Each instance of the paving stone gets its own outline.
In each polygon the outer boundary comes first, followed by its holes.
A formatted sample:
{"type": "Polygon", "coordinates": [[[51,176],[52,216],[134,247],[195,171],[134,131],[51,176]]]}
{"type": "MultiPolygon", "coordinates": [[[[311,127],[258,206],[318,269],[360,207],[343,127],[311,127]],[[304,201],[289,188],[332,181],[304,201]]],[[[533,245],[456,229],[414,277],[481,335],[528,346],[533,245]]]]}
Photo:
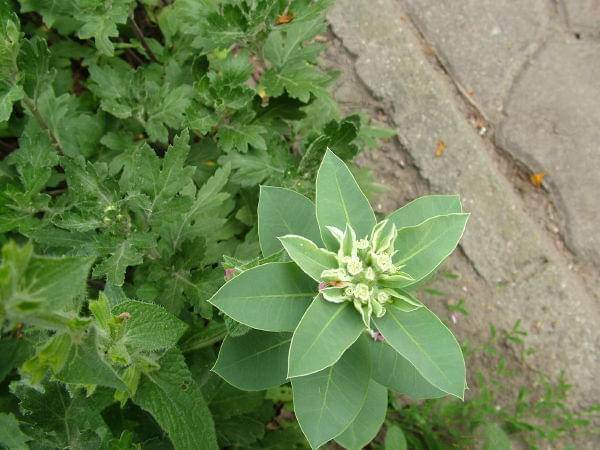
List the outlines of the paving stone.
{"type": "Polygon", "coordinates": [[[600,0],[563,0],[564,8],[566,12],[568,24],[573,31],[600,33],[600,0]]]}
{"type": "Polygon", "coordinates": [[[411,16],[432,46],[436,49],[445,66],[463,89],[490,119],[498,117],[502,107],[504,94],[511,84],[514,75],[534,50],[549,20],[546,0],[512,0],[508,1],[484,0],[443,1],[435,0],[404,0],[411,16]]]}
{"type": "MultiPolygon", "coordinates": [[[[485,294],[469,303],[470,318],[477,317],[476,326],[486,327],[489,322],[508,327],[520,318],[533,337],[540,351],[533,358],[539,368],[555,373],[564,368],[575,386],[573,400],[587,402],[600,398],[600,386],[596,381],[596,373],[600,364],[598,352],[594,351],[600,344],[600,334],[596,326],[600,321],[600,304],[587,290],[551,240],[529,214],[514,188],[497,167],[495,151],[480,137],[467,120],[451,83],[444,74],[431,64],[415,31],[407,21],[402,19],[404,12],[400,4],[393,0],[377,0],[369,2],[338,1],[328,17],[334,32],[355,56],[355,69],[364,84],[385,103],[390,102],[393,121],[396,125],[401,143],[411,155],[421,175],[435,192],[460,192],[466,210],[473,212],[461,246],[477,275],[469,281],[485,294]],[[446,144],[446,151],[440,158],[433,155],[440,140],[446,144]]],[[[378,163],[394,165],[392,158],[378,163]]],[[[399,184],[390,188],[401,191],[405,188],[399,184]]]]}
{"type": "Polygon", "coordinates": [[[566,212],[566,243],[579,255],[598,265],[600,261],[600,233],[597,226],[600,221],[600,150],[600,46],[596,43],[572,39],[549,42],[528,66],[515,85],[507,102],[506,116],[497,133],[497,140],[499,144],[535,170],[546,171],[546,181],[553,196],[554,203],[566,212]]]}

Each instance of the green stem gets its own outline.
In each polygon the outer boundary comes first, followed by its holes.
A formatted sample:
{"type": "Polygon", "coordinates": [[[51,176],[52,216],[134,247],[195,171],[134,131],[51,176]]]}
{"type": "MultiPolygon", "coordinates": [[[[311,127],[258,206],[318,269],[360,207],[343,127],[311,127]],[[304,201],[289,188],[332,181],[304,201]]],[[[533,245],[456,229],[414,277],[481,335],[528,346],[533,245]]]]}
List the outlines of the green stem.
{"type": "Polygon", "coordinates": [[[227,334],[227,330],[224,324],[219,324],[207,327],[194,334],[181,344],[181,351],[184,353],[190,353],[213,345],[223,340],[227,334]]]}
{"type": "Polygon", "coordinates": [[[155,55],[150,48],[141,29],[139,27],[134,18],[134,13],[132,12],[130,16],[131,24],[132,24],[132,28],[134,32],[140,41],[146,52],[149,58],[155,62],[159,62],[155,55]]]}
{"type": "Polygon", "coordinates": [[[47,131],[50,138],[53,143],[58,150],[59,154],[64,155],[63,149],[58,138],[50,128],[44,118],[40,113],[35,102],[29,97],[25,95],[22,100],[23,105],[26,107],[38,123],[41,128],[47,131]]]}

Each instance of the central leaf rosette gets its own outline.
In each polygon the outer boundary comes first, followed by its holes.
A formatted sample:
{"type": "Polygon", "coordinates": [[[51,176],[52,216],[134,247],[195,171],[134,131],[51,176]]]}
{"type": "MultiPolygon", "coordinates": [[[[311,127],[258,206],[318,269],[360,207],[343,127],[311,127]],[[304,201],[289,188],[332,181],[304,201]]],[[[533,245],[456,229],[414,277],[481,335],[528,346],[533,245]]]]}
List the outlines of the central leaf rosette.
{"type": "MultiPolygon", "coordinates": [[[[394,245],[397,235],[397,230],[394,224],[384,220],[376,225],[369,236],[358,239],[353,228],[348,224],[344,231],[332,226],[327,227],[330,232],[339,243],[339,249],[335,257],[337,267],[325,269],[321,273],[320,291],[324,299],[333,303],[350,302],[360,314],[366,327],[370,329],[371,316],[382,317],[386,311],[386,304],[396,301],[419,307],[419,303],[411,299],[410,296],[392,287],[400,283],[406,284],[414,279],[409,274],[402,271],[403,265],[395,265],[393,261],[395,254],[394,245]]],[[[318,249],[322,252],[333,253],[323,249],[318,249]]]]}

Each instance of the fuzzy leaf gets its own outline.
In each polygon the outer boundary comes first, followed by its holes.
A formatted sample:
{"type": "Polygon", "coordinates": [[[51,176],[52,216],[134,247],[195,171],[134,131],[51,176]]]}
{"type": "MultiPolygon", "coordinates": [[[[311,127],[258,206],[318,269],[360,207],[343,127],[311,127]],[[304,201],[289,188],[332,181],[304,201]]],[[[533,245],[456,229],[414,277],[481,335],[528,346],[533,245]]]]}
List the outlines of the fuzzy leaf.
{"type": "Polygon", "coordinates": [[[20,430],[19,423],[13,414],[0,413],[0,445],[1,445],[8,449],[15,450],[25,450],[30,447],[26,443],[32,439],[20,430]]]}
{"type": "Polygon", "coordinates": [[[185,450],[192,450],[200,448],[210,450],[218,448],[212,417],[200,389],[192,378],[182,355],[176,351],[170,351],[159,360],[160,370],[146,373],[137,391],[133,402],[151,414],[169,436],[175,448],[185,450]]]}
{"type": "Polygon", "coordinates": [[[463,213],[459,195],[430,195],[417,198],[392,213],[388,216],[388,220],[396,225],[398,229],[405,227],[414,226],[418,225],[431,217],[456,213],[463,213]]]}
{"type": "Polygon", "coordinates": [[[313,242],[301,236],[295,235],[287,235],[279,238],[279,239],[290,258],[307,274],[316,281],[321,281],[321,273],[325,270],[337,268],[339,264],[335,253],[320,248],[313,242]]]}

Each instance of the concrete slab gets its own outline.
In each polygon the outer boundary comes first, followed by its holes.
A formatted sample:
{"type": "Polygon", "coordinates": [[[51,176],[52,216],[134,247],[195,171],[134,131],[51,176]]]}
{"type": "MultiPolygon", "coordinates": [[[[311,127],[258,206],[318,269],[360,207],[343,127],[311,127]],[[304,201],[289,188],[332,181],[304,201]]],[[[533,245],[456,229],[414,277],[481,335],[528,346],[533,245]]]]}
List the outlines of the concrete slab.
{"type": "Polygon", "coordinates": [[[596,265],[600,265],[600,234],[597,229],[600,218],[600,149],[600,47],[598,43],[567,38],[549,42],[530,63],[513,88],[508,98],[505,111],[506,117],[497,131],[497,143],[536,171],[543,171],[547,174],[545,180],[553,196],[554,202],[566,214],[566,241],[576,254],[591,261],[596,265]]]}

